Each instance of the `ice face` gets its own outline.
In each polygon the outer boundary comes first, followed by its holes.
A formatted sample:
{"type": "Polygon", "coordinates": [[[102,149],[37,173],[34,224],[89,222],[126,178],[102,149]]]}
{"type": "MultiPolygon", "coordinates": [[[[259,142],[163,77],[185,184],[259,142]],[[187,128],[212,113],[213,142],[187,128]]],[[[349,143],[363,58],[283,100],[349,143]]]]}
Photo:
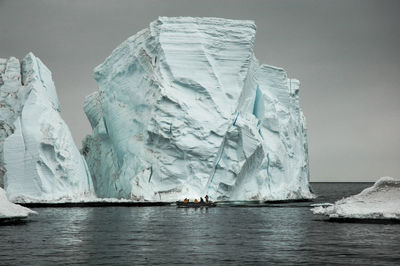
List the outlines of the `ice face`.
{"type": "Polygon", "coordinates": [[[305,120],[298,103],[299,81],[288,79],[282,69],[258,64],[253,52],[256,26],[254,22],[213,18],[193,18],[185,17],[173,18],[161,17],[146,29],[129,38],[114,50],[104,63],[95,68],[95,78],[100,89],[86,98],[84,108],[93,129],[92,134],[83,141],[83,149],[93,180],[96,193],[101,197],[131,198],[137,200],[177,200],[186,197],[199,197],[208,194],[213,200],[276,200],[310,198],[307,143],[305,120]]]}
{"type": "Polygon", "coordinates": [[[0,61],[1,71],[0,100],[2,104],[0,111],[1,133],[0,142],[2,146],[2,157],[0,161],[4,174],[4,187],[11,201],[54,201],[63,198],[72,198],[82,196],[90,191],[92,186],[90,175],[83,157],[79,152],[75,145],[68,127],[60,116],[60,109],[55,87],[49,69],[36,57],[31,52],[23,59],[22,66],[16,58],[0,61]]]}
{"type": "Polygon", "coordinates": [[[371,187],[364,190],[359,194],[340,200],[329,206],[319,206],[312,209],[314,214],[319,214],[326,215],[332,218],[372,219],[400,219],[400,179],[397,179],[389,177],[382,177],[371,187]]]}

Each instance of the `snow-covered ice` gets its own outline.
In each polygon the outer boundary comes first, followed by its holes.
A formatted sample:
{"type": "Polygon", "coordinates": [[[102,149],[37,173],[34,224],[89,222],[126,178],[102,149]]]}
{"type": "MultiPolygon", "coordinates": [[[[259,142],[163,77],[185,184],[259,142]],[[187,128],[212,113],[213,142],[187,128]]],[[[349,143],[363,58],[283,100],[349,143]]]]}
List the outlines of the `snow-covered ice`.
{"type": "Polygon", "coordinates": [[[7,199],[6,193],[1,187],[0,190],[0,220],[9,219],[16,219],[25,218],[29,216],[31,214],[37,214],[36,212],[29,209],[25,207],[12,203],[7,199]]]}
{"type": "Polygon", "coordinates": [[[299,81],[288,77],[283,69],[258,63],[253,52],[256,28],[253,21],[232,20],[216,18],[160,17],[147,28],[137,33],[118,46],[102,64],[95,68],[95,78],[100,90],[86,97],[84,109],[94,131],[83,142],[83,151],[90,170],[96,192],[99,197],[111,197],[137,200],[168,201],[209,195],[214,200],[281,200],[310,198],[308,150],[305,118],[299,106],[299,81]]]}
{"type": "Polygon", "coordinates": [[[311,209],[314,214],[320,214],[329,216],[330,218],[373,219],[400,219],[400,179],[396,179],[389,177],[382,177],[371,187],[364,190],[359,194],[345,198],[336,202],[330,206],[319,206],[311,209]]]}
{"type": "Polygon", "coordinates": [[[59,103],[55,87],[49,70],[42,62],[30,52],[20,63],[18,59],[12,57],[8,59],[0,59],[0,147],[1,155],[0,160],[1,170],[0,180],[4,181],[4,187],[10,200],[14,202],[37,201],[55,201],[61,198],[79,198],[91,193],[93,189],[89,172],[84,159],[76,147],[68,127],[61,117],[59,103]]]}

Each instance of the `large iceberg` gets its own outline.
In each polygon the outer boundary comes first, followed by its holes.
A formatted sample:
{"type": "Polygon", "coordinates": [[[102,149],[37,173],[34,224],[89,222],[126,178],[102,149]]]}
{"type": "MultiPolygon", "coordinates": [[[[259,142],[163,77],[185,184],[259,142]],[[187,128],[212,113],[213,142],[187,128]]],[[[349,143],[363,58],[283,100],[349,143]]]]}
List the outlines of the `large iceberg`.
{"type": "Polygon", "coordinates": [[[137,33],[118,46],[106,60],[93,71],[100,90],[86,97],[84,109],[93,129],[92,133],[83,140],[83,151],[90,170],[96,192],[99,197],[113,197],[137,200],[168,201],[208,195],[215,200],[274,200],[301,199],[313,197],[309,187],[309,168],[305,119],[299,105],[299,80],[289,79],[283,69],[266,65],[260,66],[254,54],[256,27],[253,21],[232,20],[216,18],[160,17],[147,28],[137,33]]]}
{"type": "Polygon", "coordinates": [[[17,58],[0,59],[0,159],[1,173],[0,177],[10,200],[15,202],[36,201],[55,201],[64,198],[71,198],[82,197],[93,191],[90,175],[83,157],[76,147],[68,127],[60,115],[60,108],[55,87],[49,70],[40,60],[30,52],[22,61],[22,65],[17,58]]]}
{"type": "Polygon", "coordinates": [[[319,206],[312,209],[313,214],[320,214],[328,216],[329,218],[340,219],[400,219],[400,179],[395,179],[391,177],[382,177],[371,187],[364,190],[359,194],[340,200],[329,206],[319,206]]]}

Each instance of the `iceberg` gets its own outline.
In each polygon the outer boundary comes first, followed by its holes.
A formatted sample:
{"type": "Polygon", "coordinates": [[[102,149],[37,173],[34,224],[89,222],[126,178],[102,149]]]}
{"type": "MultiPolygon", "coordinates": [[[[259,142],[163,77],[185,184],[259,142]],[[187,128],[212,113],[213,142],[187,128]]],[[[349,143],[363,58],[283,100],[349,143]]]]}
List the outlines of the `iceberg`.
{"type": "Polygon", "coordinates": [[[94,76],[99,89],[85,98],[84,109],[92,128],[92,134],[84,138],[82,151],[87,161],[96,194],[100,197],[109,197],[151,201],[167,201],[180,200],[185,197],[196,198],[207,194],[214,200],[292,200],[313,198],[309,185],[309,169],[306,121],[299,105],[299,80],[289,79],[284,69],[266,65],[259,65],[254,53],[256,27],[253,21],[234,20],[217,18],[160,17],[146,28],[120,44],[105,61],[94,69],[94,76]]]}
{"type": "Polygon", "coordinates": [[[12,203],[7,199],[6,193],[1,187],[0,190],[0,222],[4,222],[19,220],[27,218],[29,215],[33,214],[37,214],[36,212],[29,209],[25,207],[12,203]]]}
{"type": "Polygon", "coordinates": [[[85,160],[76,147],[68,127],[60,115],[60,106],[50,70],[42,62],[30,52],[22,61],[22,65],[17,58],[0,59],[0,160],[1,172],[0,179],[3,184],[9,199],[14,202],[56,201],[65,198],[76,198],[83,197],[93,191],[91,178],[85,160]]]}
{"type": "Polygon", "coordinates": [[[400,220],[400,179],[396,179],[391,177],[382,177],[371,187],[364,190],[359,194],[345,198],[336,202],[332,205],[323,206],[319,206],[311,209],[314,214],[326,215],[330,218],[339,219],[393,219],[400,220]]]}

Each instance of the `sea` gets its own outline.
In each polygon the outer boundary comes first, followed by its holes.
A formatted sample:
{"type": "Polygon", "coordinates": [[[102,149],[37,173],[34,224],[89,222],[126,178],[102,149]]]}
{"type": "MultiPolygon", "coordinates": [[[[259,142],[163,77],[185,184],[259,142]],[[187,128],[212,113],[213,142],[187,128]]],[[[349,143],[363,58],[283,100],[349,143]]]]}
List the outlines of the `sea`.
{"type": "Polygon", "coordinates": [[[178,208],[174,206],[142,207],[90,207],[68,208],[36,208],[40,215],[32,217],[27,223],[0,226],[0,265],[157,265],[161,264],[202,265],[400,265],[400,224],[352,223],[331,222],[310,212],[310,204],[335,201],[360,192],[373,183],[312,183],[313,190],[319,197],[312,202],[301,202],[258,205],[254,204],[238,205],[226,205],[213,208],[192,209],[178,208]]]}

